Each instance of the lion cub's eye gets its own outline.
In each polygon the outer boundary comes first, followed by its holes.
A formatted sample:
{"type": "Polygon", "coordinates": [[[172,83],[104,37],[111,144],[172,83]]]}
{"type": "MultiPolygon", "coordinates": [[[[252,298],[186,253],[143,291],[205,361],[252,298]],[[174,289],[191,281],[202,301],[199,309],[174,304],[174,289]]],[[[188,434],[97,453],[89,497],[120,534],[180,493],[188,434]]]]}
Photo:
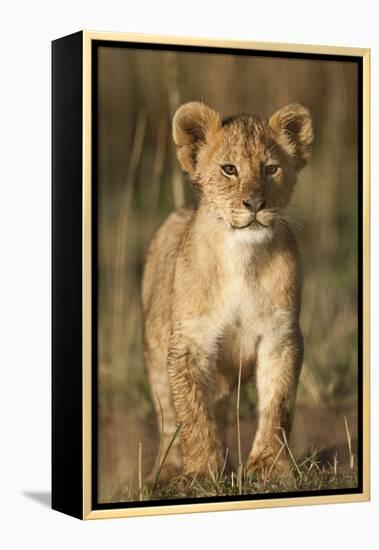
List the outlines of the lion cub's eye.
{"type": "Polygon", "coordinates": [[[274,175],[278,170],[279,166],[277,165],[271,164],[273,165],[266,165],[265,168],[265,174],[268,175],[274,175]]]}
{"type": "Polygon", "coordinates": [[[236,166],[231,164],[224,164],[226,165],[221,165],[221,169],[224,174],[228,176],[235,176],[238,174],[236,166]]]}

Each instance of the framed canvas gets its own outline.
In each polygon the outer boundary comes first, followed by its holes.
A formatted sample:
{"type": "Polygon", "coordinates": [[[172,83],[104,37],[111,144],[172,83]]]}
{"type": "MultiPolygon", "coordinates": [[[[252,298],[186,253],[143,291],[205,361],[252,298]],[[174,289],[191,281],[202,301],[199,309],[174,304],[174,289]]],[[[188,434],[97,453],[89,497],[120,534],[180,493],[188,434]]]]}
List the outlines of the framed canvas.
{"type": "Polygon", "coordinates": [[[369,499],[369,49],[226,41],[84,31],[52,42],[53,149],[53,273],[52,508],[83,519],[361,501],[369,499]]]}

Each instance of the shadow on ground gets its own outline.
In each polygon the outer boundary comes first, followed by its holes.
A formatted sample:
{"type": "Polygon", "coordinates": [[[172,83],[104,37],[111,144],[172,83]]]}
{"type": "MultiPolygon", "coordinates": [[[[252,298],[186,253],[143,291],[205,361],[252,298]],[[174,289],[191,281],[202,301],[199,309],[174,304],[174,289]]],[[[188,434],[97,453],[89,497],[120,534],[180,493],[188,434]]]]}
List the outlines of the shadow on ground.
{"type": "Polygon", "coordinates": [[[37,491],[25,491],[21,494],[26,497],[46,507],[51,507],[51,493],[49,492],[37,491]]]}

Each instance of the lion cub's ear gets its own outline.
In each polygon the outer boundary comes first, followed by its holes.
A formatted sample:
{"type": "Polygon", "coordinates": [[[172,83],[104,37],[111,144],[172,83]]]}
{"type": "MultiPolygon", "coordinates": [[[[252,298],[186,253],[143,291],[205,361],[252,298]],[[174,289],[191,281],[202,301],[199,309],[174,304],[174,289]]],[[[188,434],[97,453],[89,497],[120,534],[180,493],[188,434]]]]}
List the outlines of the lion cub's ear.
{"type": "Polygon", "coordinates": [[[276,132],[276,140],[289,155],[294,158],[296,169],[299,170],[306,165],[310,155],[310,146],[313,141],[313,130],[312,119],[309,111],[300,104],[293,103],[284,107],[272,115],[269,120],[269,126],[276,132]]]}
{"type": "Polygon", "coordinates": [[[198,151],[202,144],[206,143],[210,136],[220,128],[221,124],[221,120],[219,114],[204,104],[199,102],[190,102],[183,105],[176,111],[173,121],[173,139],[178,148],[177,151],[177,156],[183,170],[192,175],[195,170],[198,151]]]}

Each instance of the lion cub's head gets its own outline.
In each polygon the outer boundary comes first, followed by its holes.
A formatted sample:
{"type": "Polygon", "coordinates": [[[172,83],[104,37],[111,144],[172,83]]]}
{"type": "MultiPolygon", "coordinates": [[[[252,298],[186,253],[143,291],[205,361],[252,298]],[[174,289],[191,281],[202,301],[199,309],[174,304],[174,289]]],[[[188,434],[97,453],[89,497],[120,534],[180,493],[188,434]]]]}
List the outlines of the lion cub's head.
{"type": "Polygon", "coordinates": [[[228,118],[222,120],[219,114],[202,103],[191,102],[181,106],[176,112],[173,122],[173,137],[177,147],[177,155],[183,170],[187,172],[201,191],[202,200],[210,211],[223,220],[231,229],[239,233],[270,234],[276,220],[280,218],[280,212],[288,203],[295,185],[298,171],[307,163],[313,138],[312,120],[309,111],[299,104],[291,104],[282,108],[266,120],[254,115],[244,114],[228,118]]]}

